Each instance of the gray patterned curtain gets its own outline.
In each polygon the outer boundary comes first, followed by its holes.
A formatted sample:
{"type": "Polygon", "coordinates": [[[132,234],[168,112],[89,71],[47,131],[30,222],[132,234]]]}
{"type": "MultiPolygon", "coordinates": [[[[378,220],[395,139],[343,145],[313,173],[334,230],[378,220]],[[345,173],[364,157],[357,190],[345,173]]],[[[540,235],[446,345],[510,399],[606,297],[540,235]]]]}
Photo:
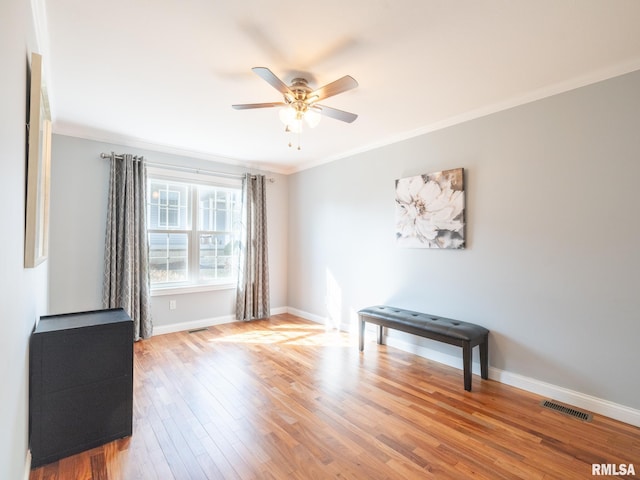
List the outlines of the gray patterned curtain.
{"type": "Polygon", "coordinates": [[[110,161],[110,176],[105,248],[103,296],[103,308],[124,308],[134,322],[134,340],[151,337],[152,333],[152,325],[149,304],[150,298],[149,291],[148,248],[146,225],[146,167],[142,159],[128,154],[117,156],[112,153],[110,161]]]}
{"type": "Polygon", "coordinates": [[[236,305],[236,319],[241,320],[249,320],[270,317],[267,242],[267,228],[265,176],[246,174],[243,180],[242,209],[242,225],[236,305]]]}

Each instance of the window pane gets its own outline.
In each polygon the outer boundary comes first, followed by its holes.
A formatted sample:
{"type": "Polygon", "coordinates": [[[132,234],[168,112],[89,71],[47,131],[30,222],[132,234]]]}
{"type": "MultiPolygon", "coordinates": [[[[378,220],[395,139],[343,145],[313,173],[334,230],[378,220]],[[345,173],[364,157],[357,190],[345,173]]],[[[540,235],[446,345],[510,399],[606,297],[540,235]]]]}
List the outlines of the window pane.
{"type": "Polygon", "coordinates": [[[202,231],[231,232],[239,227],[233,223],[239,216],[241,189],[235,188],[204,186],[198,186],[198,192],[199,198],[198,229],[202,231]]]}
{"type": "Polygon", "coordinates": [[[150,229],[174,229],[185,230],[190,228],[189,198],[190,198],[190,185],[177,182],[154,180],[150,180],[148,191],[148,223],[150,229]]]}
{"type": "Polygon", "coordinates": [[[229,234],[208,234],[202,233],[200,236],[200,255],[199,262],[200,272],[199,276],[202,281],[206,281],[226,279],[231,279],[235,277],[236,270],[237,248],[237,242],[233,242],[233,235],[229,234]]]}
{"type": "Polygon", "coordinates": [[[199,186],[199,203],[198,228],[201,230],[214,230],[213,225],[215,217],[215,210],[214,206],[215,196],[215,190],[214,188],[199,186]]]}
{"type": "Polygon", "coordinates": [[[149,233],[149,258],[150,284],[154,284],[172,282],[183,282],[188,280],[188,234],[177,234],[149,233]]]}

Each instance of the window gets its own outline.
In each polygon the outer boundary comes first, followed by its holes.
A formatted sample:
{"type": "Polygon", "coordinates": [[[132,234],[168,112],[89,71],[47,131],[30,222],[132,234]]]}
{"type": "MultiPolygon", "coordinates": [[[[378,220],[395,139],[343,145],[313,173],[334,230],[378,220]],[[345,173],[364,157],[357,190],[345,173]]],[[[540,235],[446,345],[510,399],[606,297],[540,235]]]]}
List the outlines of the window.
{"type": "Polygon", "coordinates": [[[147,206],[150,281],[152,290],[235,284],[237,268],[241,201],[241,190],[240,181],[201,175],[171,173],[150,168],[148,173],[147,206]]]}

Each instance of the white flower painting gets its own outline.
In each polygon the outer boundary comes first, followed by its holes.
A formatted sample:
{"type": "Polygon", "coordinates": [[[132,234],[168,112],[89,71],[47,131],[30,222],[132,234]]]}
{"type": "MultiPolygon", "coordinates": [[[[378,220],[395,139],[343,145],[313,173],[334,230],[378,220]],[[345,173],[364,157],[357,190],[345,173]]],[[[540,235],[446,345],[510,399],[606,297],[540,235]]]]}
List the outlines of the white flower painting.
{"type": "Polygon", "coordinates": [[[398,245],[406,247],[460,249],[465,248],[464,187],[464,181],[463,168],[459,168],[435,173],[427,174],[396,180],[396,236],[398,245]]]}

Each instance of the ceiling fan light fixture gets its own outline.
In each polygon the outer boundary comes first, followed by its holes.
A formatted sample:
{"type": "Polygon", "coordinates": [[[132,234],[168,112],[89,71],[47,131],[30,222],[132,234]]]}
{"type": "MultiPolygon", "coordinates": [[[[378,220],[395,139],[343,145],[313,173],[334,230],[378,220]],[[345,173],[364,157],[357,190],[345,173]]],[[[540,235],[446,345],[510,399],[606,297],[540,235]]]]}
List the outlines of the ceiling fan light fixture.
{"type": "Polygon", "coordinates": [[[302,121],[300,120],[295,120],[285,126],[285,131],[293,133],[298,134],[302,132],[302,121]]]}
{"type": "Polygon", "coordinates": [[[308,108],[303,110],[295,105],[289,105],[279,109],[279,118],[284,125],[289,127],[289,131],[297,131],[302,129],[302,118],[305,122],[310,128],[315,128],[319,123],[321,119],[321,115],[317,109],[308,108]]]}
{"type": "Polygon", "coordinates": [[[296,118],[296,111],[294,107],[290,105],[280,108],[279,113],[279,117],[281,121],[284,125],[290,125],[296,118]]]}
{"type": "Polygon", "coordinates": [[[307,124],[310,128],[315,128],[320,122],[321,118],[321,114],[317,111],[315,109],[309,108],[304,114],[304,118],[307,124]]]}
{"type": "MultiPolygon", "coordinates": [[[[232,105],[233,108],[238,110],[259,108],[280,107],[279,118],[285,126],[285,132],[298,134],[298,150],[300,150],[300,135],[302,131],[303,121],[311,128],[315,128],[319,123],[322,116],[327,116],[344,122],[351,123],[357,118],[355,114],[329,107],[315,104],[316,101],[325,99],[352,89],[358,87],[358,82],[350,76],[346,75],[339,79],[315,90],[310,88],[306,79],[302,78],[294,78],[289,86],[277,77],[272,71],[265,67],[253,67],[253,71],[283,95],[283,102],[276,102],[232,105]]],[[[293,146],[290,141],[289,146],[293,146]]]]}

